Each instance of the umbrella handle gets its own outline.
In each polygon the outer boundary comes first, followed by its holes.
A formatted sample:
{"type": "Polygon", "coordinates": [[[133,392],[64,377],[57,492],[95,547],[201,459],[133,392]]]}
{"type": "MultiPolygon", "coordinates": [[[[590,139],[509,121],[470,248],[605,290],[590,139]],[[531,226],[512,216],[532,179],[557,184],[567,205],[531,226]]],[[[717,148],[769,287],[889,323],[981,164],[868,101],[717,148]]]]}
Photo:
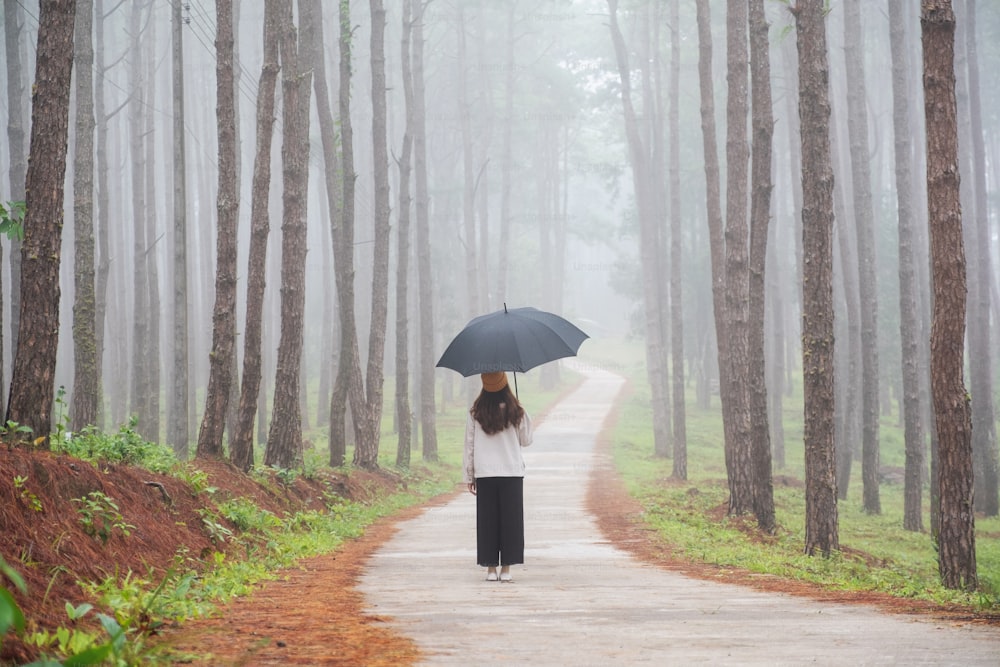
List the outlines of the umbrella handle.
{"type": "Polygon", "coordinates": [[[515,390],[515,397],[519,400],[517,384],[517,380],[516,376],[517,374],[515,370],[513,373],[514,378],[515,390]]]}

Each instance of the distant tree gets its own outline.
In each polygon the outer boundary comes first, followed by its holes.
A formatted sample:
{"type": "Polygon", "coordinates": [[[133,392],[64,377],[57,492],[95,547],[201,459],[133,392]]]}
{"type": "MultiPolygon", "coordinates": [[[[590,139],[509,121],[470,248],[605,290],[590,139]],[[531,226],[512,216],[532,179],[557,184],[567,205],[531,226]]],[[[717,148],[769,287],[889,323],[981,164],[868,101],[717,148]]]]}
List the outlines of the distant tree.
{"type": "Polygon", "coordinates": [[[670,297],[672,388],[673,459],[672,478],[687,479],[687,451],[685,395],[683,290],[683,241],[681,207],[680,150],[680,68],[681,62],[679,0],[672,0],[670,4],[670,35],[671,51],[669,93],[671,104],[668,121],[670,137],[669,173],[671,198],[670,205],[670,297]]]}
{"type": "Polygon", "coordinates": [[[357,437],[353,464],[366,469],[377,469],[383,399],[384,353],[387,323],[390,228],[389,220],[390,210],[389,199],[386,94],[384,36],[386,20],[384,7],[381,0],[370,0],[371,31],[370,48],[372,95],[372,124],[374,191],[374,228],[372,293],[364,408],[354,413],[357,437]]]}
{"type": "MultiPolygon", "coordinates": [[[[98,395],[103,397],[106,385],[103,375],[106,332],[107,296],[111,265],[109,245],[110,210],[108,140],[108,123],[116,112],[107,113],[104,83],[107,69],[105,55],[105,16],[103,0],[94,0],[94,68],[95,82],[93,95],[95,122],[95,161],[96,217],[94,233],[96,238],[95,307],[95,330],[96,366],[99,370],[98,378],[100,383],[98,395]]],[[[103,428],[106,421],[103,401],[98,400],[98,426],[103,428]]]]}
{"type": "Polygon", "coordinates": [[[825,0],[798,0],[791,9],[795,19],[799,60],[799,109],[802,152],[803,297],[802,338],[804,397],[804,434],[806,487],[805,552],[813,556],[817,551],[827,556],[839,548],[837,500],[833,434],[834,397],[832,268],[833,192],[833,177],[830,153],[830,111],[825,19],[825,0]]]}
{"type": "Polygon", "coordinates": [[[398,161],[399,175],[399,191],[396,299],[396,373],[395,394],[396,416],[398,433],[396,464],[401,467],[408,467],[411,459],[412,433],[412,419],[409,390],[410,377],[409,360],[409,292],[410,220],[411,200],[410,193],[413,113],[413,88],[411,66],[412,0],[403,0],[401,50],[401,72],[404,92],[405,122],[401,153],[398,161]]]}
{"type": "Polygon", "coordinates": [[[933,312],[931,334],[931,380],[939,448],[940,532],[938,536],[938,563],[942,583],[946,588],[974,590],[977,586],[970,400],[965,387],[963,369],[966,304],[965,255],[962,236],[957,144],[958,138],[954,60],[955,17],[950,0],[921,0],[924,105],[926,123],[927,193],[933,292],[933,312]]]}
{"type": "Polygon", "coordinates": [[[183,33],[182,10],[183,0],[172,0],[171,26],[172,30],[172,46],[173,190],[173,240],[172,259],[173,315],[171,387],[167,418],[167,440],[180,460],[187,460],[189,443],[189,335],[188,318],[187,203],[186,132],[184,106],[183,33]]]}
{"type": "MultiPolygon", "coordinates": [[[[419,9],[414,15],[412,42],[413,58],[413,147],[415,199],[415,234],[417,262],[419,329],[419,386],[422,459],[426,461],[436,461],[438,457],[436,422],[434,319],[435,308],[432,287],[432,252],[430,238],[426,134],[426,113],[424,67],[424,25],[427,2],[418,2],[419,9]]],[[[508,34],[510,34],[513,8],[513,4],[508,15],[508,34]]],[[[501,289],[505,289],[505,281],[501,272],[501,289]]],[[[505,218],[501,212],[501,225],[505,218]]],[[[504,251],[501,241],[501,258],[504,251]]],[[[513,54],[508,54],[509,63],[513,54]]]]}
{"type": "MultiPolygon", "coordinates": [[[[27,113],[26,109],[21,57],[24,38],[24,12],[20,0],[4,0],[4,16],[5,56],[7,87],[7,138],[10,164],[9,168],[10,200],[16,202],[25,201],[25,184],[28,152],[25,143],[27,113]]],[[[10,329],[11,333],[10,352],[12,359],[16,354],[20,319],[21,241],[14,237],[11,241],[10,262],[10,329]]],[[[0,344],[0,386],[3,378],[3,348],[0,344]]],[[[2,323],[2,308],[0,308],[0,323],[2,323]]],[[[0,342],[2,342],[2,327],[0,327],[0,342]]],[[[0,393],[5,393],[1,385],[0,393]]]]}
{"type": "Polygon", "coordinates": [[[772,463],[765,360],[765,271],[771,212],[773,117],[768,31],[763,0],[750,0],[748,4],[749,38],[751,76],[752,131],[751,202],[748,268],[748,395],[750,414],[753,511],[762,530],[770,534],[776,530],[772,478],[772,463]]]}
{"type": "MultiPolygon", "coordinates": [[[[158,206],[148,206],[144,216],[146,224],[146,238],[150,240],[146,260],[148,319],[148,354],[145,360],[147,384],[145,402],[149,433],[153,434],[156,442],[160,442],[161,412],[160,388],[161,384],[161,306],[159,280],[159,254],[156,250],[162,235],[158,226],[158,206]]],[[[146,57],[144,61],[149,90],[143,113],[144,134],[147,138],[144,142],[143,177],[144,199],[149,202],[157,202],[158,166],[156,143],[158,114],[156,76],[159,63],[155,57],[146,57]]],[[[158,53],[157,41],[158,23],[150,21],[150,36],[144,40],[143,46],[153,53],[158,53]]],[[[150,14],[155,10],[151,6],[150,14]]]]}
{"type": "Polygon", "coordinates": [[[922,490],[924,478],[924,460],[925,436],[921,409],[919,367],[920,326],[918,296],[920,287],[917,279],[915,245],[916,217],[914,207],[913,160],[912,156],[913,142],[911,135],[909,63],[906,34],[906,17],[904,13],[904,0],[890,0],[888,5],[892,67],[893,118],[895,176],[897,197],[899,274],[900,334],[901,350],[905,462],[904,467],[904,529],[922,531],[922,490]]]}
{"type": "Polygon", "coordinates": [[[727,70],[728,92],[727,99],[725,269],[725,285],[724,298],[727,323],[727,357],[729,389],[722,399],[731,401],[732,439],[726,441],[726,463],[730,494],[729,513],[735,515],[753,512],[753,503],[749,387],[748,299],[749,295],[747,166],[749,159],[749,148],[747,136],[748,102],[748,9],[745,2],[727,3],[726,33],[727,37],[727,70]]]}
{"type": "MultiPolygon", "coordinates": [[[[340,214],[334,217],[332,235],[341,329],[341,345],[337,375],[331,397],[330,420],[330,465],[336,467],[344,464],[346,456],[346,431],[348,400],[353,414],[358,414],[363,408],[363,383],[356,325],[354,273],[355,173],[353,147],[353,125],[351,121],[352,45],[352,29],[350,9],[350,0],[339,0],[339,76],[338,107],[342,153],[343,191],[340,214]]],[[[357,424],[355,419],[355,438],[357,424]]]]}
{"type": "Polygon", "coordinates": [[[21,253],[22,269],[19,340],[13,362],[13,372],[5,422],[12,421],[30,428],[40,447],[48,450],[54,392],[54,384],[59,324],[61,233],[63,221],[64,187],[76,4],[75,0],[51,0],[40,5],[36,68],[33,88],[30,151],[26,180],[26,204],[25,233],[21,253]]]}
{"type": "MultiPolygon", "coordinates": [[[[665,349],[661,311],[660,282],[662,278],[659,259],[660,237],[655,218],[656,208],[654,195],[652,151],[648,141],[644,141],[642,125],[632,98],[631,72],[627,47],[618,22],[618,0],[608,0],[611,35],[617,63],[630,167],[632,171],[639,224],[640,261],[642,276],[644,327],[648,381],[651,388],[654,438],[654,453],[665,456],[669,449],[668,413],[665,392],[665,349]]],[[[643,103],[647,114],[655,113],[654,101],[647,98],[643,103]]]]}
{"type": "Polygon", "coordinates": [[[875,229],[872,196],[866,89],[865,84],[863,37],[860,6],[860,0],[846,0],[844,21],[848,123],[853,200],[853,216],[857,230],[857,244],[861,315],[862,379],[861,409],[863,413],[862,457],[863,505],[866,513],[881,514],[879,487],[879,419],[878,294],[877,285],[875,229]]]}
{"type": "Polygon", "coordinates": [[[209,357],[210,369],[205,408],[199,433],[196,457],[201,458],[222,458],[224,454],[223,438],[232,384],[232,364],[236,333],[236,287],[239,196],[237,188],[236,115],[234,81],[234,37],[232,0],[216,0],[216,54],[218,161],[216,267],[212,346],[209,357]]]}
{"type": "Polygon", "coordinates": [[[970,271],[974,272],[970,281],[968,331],[969,356],[976,361],[969,366],[972,403],[972,442],[974,462],[976,510],[992,517],[1000,513],[1000,496],[998,492],[998,460],[993,378],[994,368],[991,341],[992,300],[991,296],[993,275],[991,251],[990,208],[986,178],[988,172],[983,125],[980,87],[976,1],[965,0],[964,43],[965,57],[958,60],[965,63],[966,73],[956,72],[966,79],[968,106],[968,143],[971,162],[969,184],[972,197],[963,217],[973,255],[970,259],[970,271]]]}
{"type": "Polygon", "coordinates": [[[479,270],[477,258],[477,239],[475,221],[475,201],[476,185],[478,180],[473,147],[471,119],[472,111],[469,100],[467,32],[464,3],[456,3],[457,55],[453,60],[456,70],[458,115],[462,149],[462,206],[464,262],[466,278],[461,282],[465,290],[466,306],[466,315],[470,318],[480,314],[479,289],[479,270]]]}
{"type": "Polygon", "coordinates": [[[282,163],[283,167],[280,336],[274,386],[272,419],[264,457],[265,465],[291,469],[302,464],[302,435],[300,393],[301,381],[300,374],[303,344],[303,322],[305,298],[306,216],[309,145],[309,106],[311,87],[311,71],[304,68],[300,60],[297,32],[293,17],[291,0],[283,0],[278,7],[280,27],[279,48],[281,58],[283,123],[282,163]]]}
{"type": "Polygon", "coordinates": [[[100,401],[100,369],[98,365],[95,299],[95,253],[93,227],[94,163],[94,136],[95,130],[93,76],[94,51],[93,46],[93,0],[77,0],[74,49],[74,60],[77,65],[76,80],[76,113],[73,196],[74,204],[74,309],[73,313],[74,377],[71,411],[71,428],[75,431],[97,423],[98,405],[100,401]]]}
{"type": "Polygon", "coordinates": [[[721,191],[716,128],[712,58],[713,46],[709,0],[697,0],[696,4],[699,41],[699,60],[700,108],[706,188],[706,214],[709,236],[713,310],[716,338],[716,355],[719,372],[719,382],[725,443],[731,442],[733,427],[732,402],[728,397],[731,385],[728,379],[727,347],[728,333],[725,305],[725,247],[724,224],[721,206],[721,191]]]}
{"type": "Polygon", "coordinates": [[[151,310],[149,300],[149,277],[148,266],[153,239],[147,237],[147,217],[149,213],[144,185],[145,167],[145,142],[151,139],[145,133],[144,115],[152,86],[146,79],[144,69],[145,59],[152,57],[144,48],[151,26],[150,22],[144,18],[152,7],[133,2],[129,12],[128,29],[129,36],[128,79],[131,93],[127,106],[128,146],[129,158],[128,167],[131,186],[128,191],[131,206],[132,252],[131,262],[132,276],[132,331],[129,388],[129,411],[137,420],[137,431],[149,440],[158,440],[158,435],[153,432],[153,422],[149,398],[152,391],[149,362],[151,357],[150,330],[151,310]]]}

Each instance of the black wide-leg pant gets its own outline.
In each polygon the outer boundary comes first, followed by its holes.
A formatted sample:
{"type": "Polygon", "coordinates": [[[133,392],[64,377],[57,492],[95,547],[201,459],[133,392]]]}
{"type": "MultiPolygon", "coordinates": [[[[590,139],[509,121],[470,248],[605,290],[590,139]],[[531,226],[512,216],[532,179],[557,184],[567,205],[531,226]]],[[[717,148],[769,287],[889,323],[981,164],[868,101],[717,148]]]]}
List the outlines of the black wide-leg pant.
{"type": "Polygon", "coordinates": [[[523,477],[485,477],[476,479],[477,495],[477,561],[480,566],[488,566],[523,564],[524,558],[523,477]]]}

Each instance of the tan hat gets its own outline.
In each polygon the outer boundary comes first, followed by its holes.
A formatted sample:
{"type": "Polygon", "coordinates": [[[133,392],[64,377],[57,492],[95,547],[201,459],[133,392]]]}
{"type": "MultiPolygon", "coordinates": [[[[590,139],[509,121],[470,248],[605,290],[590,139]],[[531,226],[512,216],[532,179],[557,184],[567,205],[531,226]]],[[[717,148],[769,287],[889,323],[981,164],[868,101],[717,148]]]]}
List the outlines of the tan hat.
{"type": "Polygon", "coordinates": [[[503,371],[496,371],[498,372],[485,373],[481,374],[483,389],[488,392],[498,392],[502,390],[508,385],[507,376],[503,371]]]}

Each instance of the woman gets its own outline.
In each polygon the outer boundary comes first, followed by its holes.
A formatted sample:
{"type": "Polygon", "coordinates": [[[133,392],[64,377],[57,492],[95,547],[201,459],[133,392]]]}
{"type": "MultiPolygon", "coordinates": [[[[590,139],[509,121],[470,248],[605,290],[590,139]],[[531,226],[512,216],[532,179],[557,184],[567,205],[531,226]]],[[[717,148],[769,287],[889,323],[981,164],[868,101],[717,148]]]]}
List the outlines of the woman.
{"type": "Polygon", "coordinates": [[[510,565],[524,563],[523,479],[525,467],[520,448],[531,445],[533,435],[530,419],[510,389],[504,372],[481,374],[483,388],[470,410],[466,429],[463,462],[467,487],[477,500],[477,563],[488,568],[487,581],[511,582],[510,565]]]}

